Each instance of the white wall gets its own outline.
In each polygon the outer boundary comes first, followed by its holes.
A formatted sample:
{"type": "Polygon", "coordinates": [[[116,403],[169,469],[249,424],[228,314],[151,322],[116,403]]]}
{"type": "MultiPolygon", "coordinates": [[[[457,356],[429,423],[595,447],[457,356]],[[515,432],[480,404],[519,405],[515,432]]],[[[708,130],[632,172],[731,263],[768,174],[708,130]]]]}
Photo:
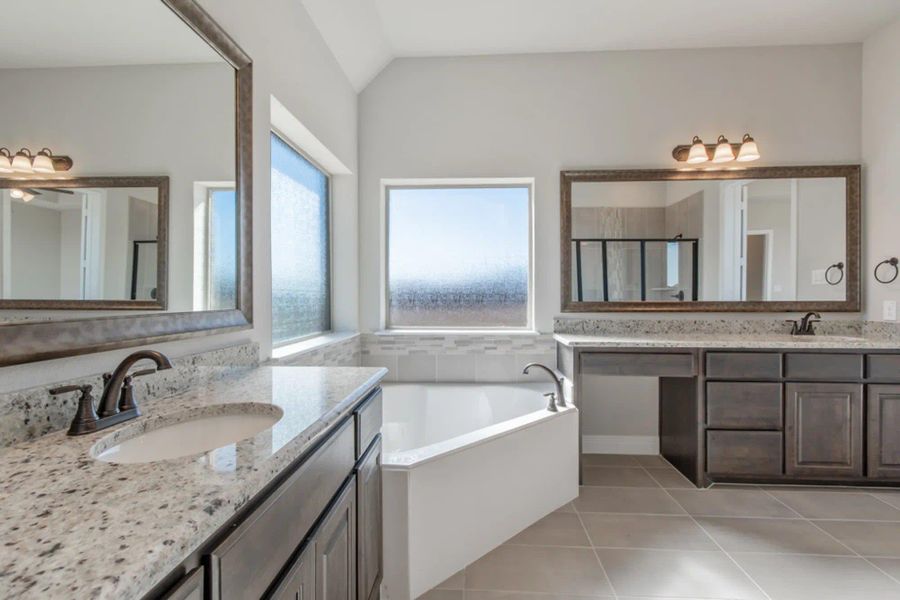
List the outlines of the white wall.
{"type": "MultiPolygon", "coordinates": [[[[254,146],[254,209],[253,213],[254,325],[253,330],[155,345],[161,351],[177,356],[249,340],[260,342],[265,356],[270,338],[269,203],[269,97],[273,94],[346,165],[355,173],[357,162],[357,99],[356,94],[300,3],[295,0],[200,0],[203,6],[243,48],[253,60],[254,146]]],[[[357,322],[356,265],[356,177],[346,176],[334,185],[335,235],[347,241],[335,247],[334,263],[335,325],[342,328],[354,328],[357,322]]],[[[107,370],[132,350],[126,349],[0,369],[0,390],[12,390],[107,370]]],[[[56,140],[49,130],[40,137],[52,147],[56,140]]],[[[190,262],[191,250],[187,249],[181,259],[190,262]]]]}
{"type": "MultiPolygon", "coordinates": [[[[697,134],[710,141],[722,132],[736,139],[749,130],[759,142],[763,157],[759,164],[790,165],[856,162],[860,161],[861,49],[859,45],[657,51],[397,59],[360,94],[360,286],[362,330],[379,328],[379,271],[379,182],[381,178],[450,177],[535,177],[535,280],[536,328],[551,332],[553,317],[559,313],[559,173],[560,169],[674,167],[670,150],[697,134]]],[[[587,392],[589,398],[583,415],[589,436],[629,435],[638,444],[654,442],[656,429],[656,381],[627,378],[593,378],[587,392]]]]}
{"type": "Polygon", "coordinates": [[[892,284],[885,286],[874,281],[871,272],[875,264],[886,258],[900,255],[900,242],[897,237],[900,220],[900,121],[897,114],[900,103],[900,19],[871,36],[863,45],[862,78],[862,151],[866,168],[863,181],[864,207],[864,283],[866,316],[872,320],[882,320],[882,302],[886,300],[900,301],[900,278],[892,284]]]}
{"type": "Polygon", "coordinates": [[[53,299],[59,297],[61,277],[61,250],[60,246],[61,216],[60,211],[13,200],[11,204],[12,227],[10,248],[12,271],[12,299],[53,299]]]}
{"type": "MultiPolygon", "coordinates": [[[[750,130],[759,142],[765,165],[853,162],[860,160],[860,45],[794,47],[399,59],[387,67],[360,95],[360,297],[377,298],[379,230],[378,205],[380,178],[535,176],[536,322],[538,329],[548,332],[559,309],[559,170],[567,168],[672,167],[671,148],[697,134],[712,140],[720,131],[736,138],[750,130]]],[[[366,302],[360,307],[363,330],[377,329],[379,322],[378,303],[366,302]]]]}

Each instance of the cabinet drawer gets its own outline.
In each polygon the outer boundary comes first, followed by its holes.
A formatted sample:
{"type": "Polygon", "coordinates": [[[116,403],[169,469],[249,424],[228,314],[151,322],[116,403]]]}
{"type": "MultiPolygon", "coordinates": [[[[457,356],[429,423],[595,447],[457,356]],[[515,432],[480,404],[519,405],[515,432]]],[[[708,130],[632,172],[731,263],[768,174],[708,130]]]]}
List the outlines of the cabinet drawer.
{"type": "Polygon", "coordinates": [[[873,379],[886,379],[900,381],[900,354],[894,355],[867,355],[867,377],[873,379]]]}
{"type": "Polygon", "coordinates": [[[862,375],[862,355],[813,353],[792,353],[785,356],[785,377],[791,379],[817,380],[830,381],[852,379],[860,379],[862,375]]]}
{"type": "Polygon", "coordinates": [[[710,428],[733,429],[781,429],[783,424],[782,403],[782,387],[781,383],[757,382],[709,382],[707,386],[707,424],[710,428]]]}
{"type": "Polygon", "coordinates": [[[204,591],[204,567],[200,566],[193,570],[183,578],[168,592],[162,598],[162,600],[205,600],[204,591]]]}
{"type": "Polygon", "coordinates": [[[781,432],[759,431],[707,431],[707,471],[712,475],[735,476],[773,476],[782,474],[782,464],[783,440],[781,432]]]}
{"type": "Polygon", "coordinates": [[[379,388],[361,405],[355,410],[356,434],[356,452],[355,457],[358,458],[364,454],[372,442],[381,432],[383,416],[382,415],[382,390],[379,388]]]}
{"type": "Polygon", "coordinates": [[[210,554],[212,574],[213,597],[223,600],[260,598],[307,535],[315,522],[354,467],[354,435],[353,420],[349,419],[310,457],[219,545],[210,554]]]}
{"type": "Polygon", "coordinates": [[[780,355],[776,353],[739,353],[710,352],[706,356],[706,375],[710,378],[739,379],[778,379],[781,374],[781,364],[780,355]]]}
{"type": "Polygon", "coordinates": [[[608,353],[586,353],[581,356],[581,366],[583,374],[636,376],[689,377],[696,375],[693,353],[626,353],[610,352],[608,353]]]}

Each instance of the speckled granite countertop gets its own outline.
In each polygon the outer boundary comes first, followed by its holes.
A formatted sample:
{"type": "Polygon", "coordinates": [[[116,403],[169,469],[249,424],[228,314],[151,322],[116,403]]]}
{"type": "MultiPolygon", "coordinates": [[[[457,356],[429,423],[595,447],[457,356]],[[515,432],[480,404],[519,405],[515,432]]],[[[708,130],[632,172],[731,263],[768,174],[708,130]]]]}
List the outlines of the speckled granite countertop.
{"type": "Polygon", "coordinates": [[[349,413],[350,408],[388,372],[382,368],[264,367],[240,370],[217,381],[180,394],[144,403],[144,416],[114,429],[72,439],[59,432],[0,451],[0,598],[140,598],[226,522],[234,513],[321,437],[325,430],[349,413]],[[113,431],[141,422],[148,428],[173,414],[215,405],[248,402],[278,405],[285,414],[275,426],[247,440],[200,455],[145,464],[117,465],[91,459],[90,448],[113,431]]]}
{"type": "Polygon", "coordinates": [[[627,335],[617,334],[604,335],[580,334],[555,334],[554,339],[565,346],[582,349],[591,348],[674,348],[781,349],[799,350],[808,349],[852,349],[857,350],[900,349],[900,343],[875,337],[830,335],[798,336],[771,334],[744,335],[712,334],[659,333],[627,335]]]}

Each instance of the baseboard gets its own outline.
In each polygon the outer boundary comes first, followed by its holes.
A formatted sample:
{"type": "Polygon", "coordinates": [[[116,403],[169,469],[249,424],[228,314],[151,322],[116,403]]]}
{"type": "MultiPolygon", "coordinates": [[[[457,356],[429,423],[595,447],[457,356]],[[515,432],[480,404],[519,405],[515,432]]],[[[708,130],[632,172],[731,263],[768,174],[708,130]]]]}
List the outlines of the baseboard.
{"type": "Polygon", "coordinates": [[[657,436],[623,436],[601,435],[584,435],[582,439],[582,451],[587,454],[626,454],[655,455],[659,454],[659,440],[657,436]]]}

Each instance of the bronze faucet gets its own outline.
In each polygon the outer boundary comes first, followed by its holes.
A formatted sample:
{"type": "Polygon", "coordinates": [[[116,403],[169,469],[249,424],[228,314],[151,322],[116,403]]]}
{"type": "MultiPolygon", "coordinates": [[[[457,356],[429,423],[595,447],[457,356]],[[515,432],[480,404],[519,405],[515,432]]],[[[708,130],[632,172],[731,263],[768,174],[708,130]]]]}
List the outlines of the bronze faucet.
{"type": "Polygon", "coordinates": [[[81,391],[78,409],[69,429],[68,435],[80,435],[98,431],[139,416],[140,412],[134,398],[133,385],[133,378],[154,373],[158,371],[173,368],[170,360],[160,352],[152,350],[141,350],[131,354],[120,363],[113,372],[104,375],[104,388],[100,402],[99,412],[95,411],[93,398],[91,394],[91,386],[65,386],[49,390],[51,396],[76,391],[81,391]],[[155,362],[157,369],[145,369],[129,374],[130,369],[137,361],[148,359],[155,362]]]}
{"type": "Polygon", "coordinates": [[[815,335],[814,323],[821,321],[821,315],[816,312],[810,312],[801,318],[799,322],[794,320],[788,320],[788,322],[792,324],[791,335],[795,335],[810,336],[815,335]]]}

